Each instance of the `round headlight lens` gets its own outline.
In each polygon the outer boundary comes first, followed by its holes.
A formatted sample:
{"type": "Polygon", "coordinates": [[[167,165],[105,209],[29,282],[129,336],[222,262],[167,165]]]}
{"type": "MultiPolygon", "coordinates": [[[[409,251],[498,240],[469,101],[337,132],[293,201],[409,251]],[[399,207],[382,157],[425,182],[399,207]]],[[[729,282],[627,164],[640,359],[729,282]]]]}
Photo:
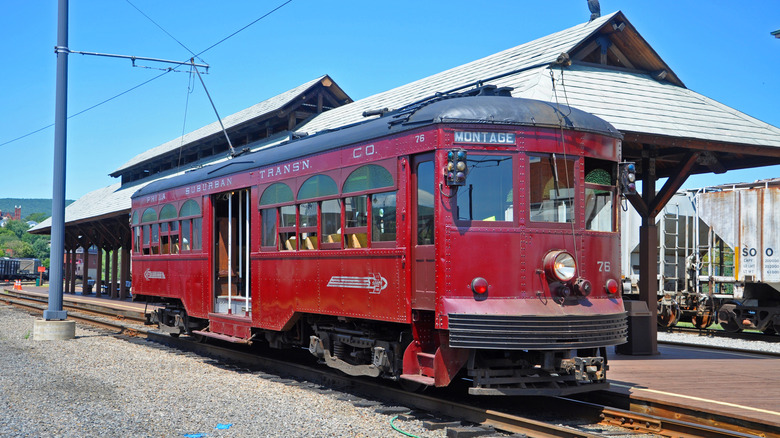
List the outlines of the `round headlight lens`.
{"type": "Polygon", "coordinates": [[[554,251],[547,254],[545,262],[545,267],[548,275],[558,281],[567,282],[573,279],[576,273],[576,263],[574,257],[566,251],[554,251]]]}

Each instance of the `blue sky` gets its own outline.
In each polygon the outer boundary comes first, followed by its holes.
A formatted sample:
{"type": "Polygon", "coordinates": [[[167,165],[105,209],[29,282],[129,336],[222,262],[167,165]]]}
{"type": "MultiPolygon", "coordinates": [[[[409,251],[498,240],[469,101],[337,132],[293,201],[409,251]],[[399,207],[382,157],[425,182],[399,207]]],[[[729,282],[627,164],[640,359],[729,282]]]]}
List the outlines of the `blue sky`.
{"type": "MultiPolygon", "coordinates": [[[[211,68],[204,78],[221,116],[229,115],[327,73],[355,100],[366,97],[587,21],[590,15],[584,0],[536,1],[396,1],[388,2],[295,0],[200,56],[211,68]]],[[[780,27],[780,2],[776,0],[747,1],[735,7],[734,2],[677,0],[600,2],[604,14],[620,10],[689,88],[775,126],[780,126],[780,41],[769,34],[780,27]]],[[[49,198],[52,192],[53,126],[15,141],[10,141],[54,123],[55,58],[57,0],[3,0],[0,4],[0,33],[4,46],[0,75],[0,156],[4,161],[0,175],[0,197],[49,198]]],[[[137,154],[217,120],[199,83],[188,94],[189,78],[186,73],[169,73],[94,109],[69,119],[66,197],[73,199],[118,181],[107,175],[137,154]]],[[[192,55],[136,9],[142,11],[196,54],[287,1],[118,0],[70,0],[70,50],[185,60],[192,55]]],[[[160,75],[160,70],[133,68],[129,60],[69,55],[69,114],[74,114],[160,75]]],[[[694,187],[780,176],[778,166],[692,177],[684,187],[694,187]]]]}

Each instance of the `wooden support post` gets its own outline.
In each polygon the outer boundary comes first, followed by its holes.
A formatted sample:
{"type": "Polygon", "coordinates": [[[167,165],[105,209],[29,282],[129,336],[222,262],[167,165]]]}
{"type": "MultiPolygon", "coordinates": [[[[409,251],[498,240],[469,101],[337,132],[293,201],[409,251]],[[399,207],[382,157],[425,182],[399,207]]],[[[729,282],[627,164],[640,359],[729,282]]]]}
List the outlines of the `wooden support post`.
{"type": "Polygon", "coordinates": [[[83,266],[82,275],[82,295],[87,295],[86,291],[88,290],[89,268],[89,244],[87,243],[84,248],[83,266]]]}
{"type": "MultiPolygon", "coordinates": [[[[657,343],[657,296],[658,288],[657,275],[658,245],[657,228],[655,224],[655,214],[642,215],[642,225],[640,229],[640,274],[639,285],[640,300],[646,303],[652,319],[647,326],[649,332],[642,337],[650,343],[642,349],[652,354],[658,354],[657,343]]],[[[642,198],[646,206],[653,205],[656,194],[655,189],[656,176],[655,167],[655,158],[649,158],[649,154],[644,154],[642,162],[642,198]]]]}
{"type": "Polygon", "coordinates": [[[110,297],[111,295],[110,273],[111,257],[111,251],[107,248],[105,252],[106,255],[104,271],[104,283],[106,286],[106,295],[110,297]]]}
{"type": "Polygon", "coordinates": [[[126,300],[129,296],[129,292],[127,286],[127,282],[130,278],[130,259],[131,255],[129,246],[126,245],[122,247],[121,256],[122,257],[121,264],[120,287],[120,300],[126,300]]]}
{"type": "Polygon", "coordinates": [[[118,298],[118,290],[117,286],[118,278],[118,264],[119,252],[118,248],[114,248],[111,252],[112,256],[111,273],[111,289],[110,296],[113,300],[118,298]]]}
{"type": "Polygon", "coordinates": [[[102,280],[103,258],[103,249],[98,243],[97,248],[97,264],[96,268],[95,291],[96,297],[100,297],[102,294],[102,280]]]}
{"type": "Polygon", "coordinates": [[[70,278],[70,269],[71,251],[65,250],[64,258],[65,262],[64,267],[64,273],[63,278],[64,276],[63,291],[65,293],[69,293],[68,286],[70,283],[69,276],[70,278]]]}
{"type": "Polygon", "coordinates": [[[76,251],[75,247],[72,247],[71,254],[71,263],[69,267],[70,273],[70,282],[69,291],[71,294],[75,294],[76,276],[76,267],[77,263],[76,255],[76,251]]]}

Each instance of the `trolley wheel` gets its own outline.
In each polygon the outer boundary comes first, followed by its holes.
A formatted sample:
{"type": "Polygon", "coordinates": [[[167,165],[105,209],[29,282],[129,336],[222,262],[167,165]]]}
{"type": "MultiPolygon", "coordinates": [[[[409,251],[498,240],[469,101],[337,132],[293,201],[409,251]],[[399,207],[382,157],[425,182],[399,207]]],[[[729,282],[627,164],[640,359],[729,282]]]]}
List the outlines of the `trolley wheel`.
{"type": "Polygon", "coordinates": [[[762,333],[766,335],[773,335],[778,334],[777,330],[772,322],[766,328],[762,330],[762,333]]]}
{"type": "Polygon", "coordinates": [[[406,392],[415,393],[422,393],[430,387],[424,384],[412,381],[405,379],[398,379],[397,382],[400,388],[406,392]]]}
{"type": "Polygon", "coordinates": [[[657,322],[659,326],[664,327],[672,327],[676,325],[679,320],[680,315],[680,311],[679,307],[675,301],[672,301],[671,304],[664,304],[663,299],[658,301],[658,307],[657,322]]]}

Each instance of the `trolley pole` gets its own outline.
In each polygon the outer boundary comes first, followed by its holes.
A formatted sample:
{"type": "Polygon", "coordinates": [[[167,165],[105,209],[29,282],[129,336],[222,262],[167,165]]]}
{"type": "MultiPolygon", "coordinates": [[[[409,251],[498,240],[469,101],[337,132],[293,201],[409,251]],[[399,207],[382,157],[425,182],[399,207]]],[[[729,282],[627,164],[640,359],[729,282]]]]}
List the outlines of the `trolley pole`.
{"type": "Polygon", "coordinates": [[[63,310],[63,284],[65,201],[67,133],[67,91],[68,69],[68,0],[58,0],[58,35],[55,50],[57,57],[56,83],[55,126],[54,151],[51,241],[50,268],[50,284],[48,302],[48,307],[43,316],[46,321],[67,319],[67,312],[63,310]]]}

